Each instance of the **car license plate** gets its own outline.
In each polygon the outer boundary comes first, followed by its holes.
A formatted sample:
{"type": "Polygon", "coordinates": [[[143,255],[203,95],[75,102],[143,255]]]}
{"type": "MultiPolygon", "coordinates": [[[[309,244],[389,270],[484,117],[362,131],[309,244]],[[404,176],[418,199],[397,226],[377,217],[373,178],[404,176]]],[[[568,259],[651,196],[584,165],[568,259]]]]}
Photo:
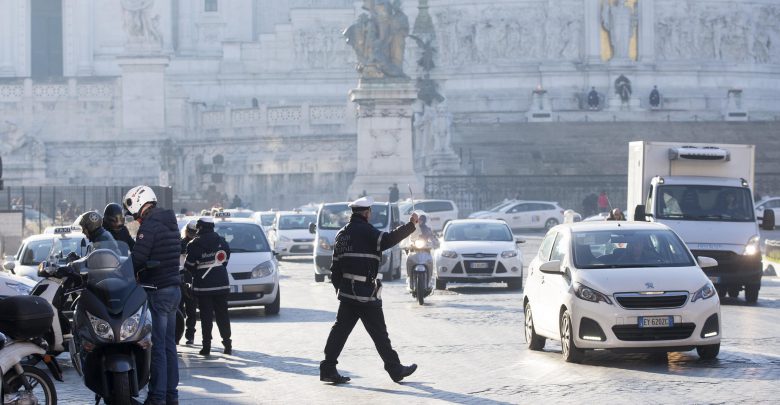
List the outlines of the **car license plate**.
{"type": "Polygon", "coordinates": [[[487,263],[479,262],[481,263],[472,263],[470,264],[470,268],[475,269],[484,269],[489,267],[487,263]]]}
{"type": "Polygon", "coordinates": [[[312,245],[303,245],[299,248],[302,250],[310,250],[312,249],[312,245]]]}
{"type": "Polygon", "coordinates": [[[720,282],[720,277],[719,277],[711,276],[713,277],[708,277],[710,281],[714,284],[719,284],[720,282]]]}
{"type": "Polygon", "coordinates": [[[669,328],[673,327],[673,316],[651,316],[649,317],[638,317],[638,328],[669,328]]]}
{"type": "Polygon", "coordinates": [[[238,293],[240,288],[238,285],[230,285],[230,293],[238,293]]]}

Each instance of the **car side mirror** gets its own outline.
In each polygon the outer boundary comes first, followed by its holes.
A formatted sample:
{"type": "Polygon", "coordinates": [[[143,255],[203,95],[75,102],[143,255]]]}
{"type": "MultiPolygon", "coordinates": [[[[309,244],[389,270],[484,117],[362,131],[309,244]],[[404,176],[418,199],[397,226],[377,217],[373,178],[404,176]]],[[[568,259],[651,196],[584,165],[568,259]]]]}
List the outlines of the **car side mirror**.
{"type": "Polygon", "coordinates": [[[314,223],[309,223],[308,229],[310,234],[315,234],[316,232],[316,224],[314,223]]]}
{"type": "Polygon", "coordinates": [[[515,243],[518,244],[522,244],[526,243],[526,240],[519,237],[516,237],[515,239],[515,243]]]}
{"type": "Polygon", "coordinates": [[[774,212],[774,210],[770,209],[764,211],[761,227],[764,230],[773,230],[776,224],[774,212]]]}
{"type": "Polygon", "coordinates": [[[716,259],[710,257],[702,256],[698,256],[697,259],[698,263],[701,268],[705,268],[714,267],[718,266],[718,263],[716,259]]]}
{"type": "Polygon", "coordinates": [[[15,267],[15,263],[12,261],[7,261],[3,263],[3,268],[6,270],[12,272],[10,273],[15,273],[14,271],[15,267]]]}
{"type": "Polygon", "coordinates": [[[561,260],[553,260],[543,263],[539,268],[541,272],[549,274],[562,274],[561,267],[561,260]]]}

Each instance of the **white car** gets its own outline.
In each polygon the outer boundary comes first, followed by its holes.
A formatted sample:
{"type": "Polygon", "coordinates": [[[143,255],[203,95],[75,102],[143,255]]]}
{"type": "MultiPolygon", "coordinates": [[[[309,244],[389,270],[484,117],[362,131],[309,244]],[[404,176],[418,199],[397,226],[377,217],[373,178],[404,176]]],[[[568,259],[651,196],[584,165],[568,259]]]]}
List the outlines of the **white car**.
{"type": "Polygon", "coordinates": [[[232,209],[226,209],[222,211],[230,213],[231,218],[252,218],[254,213],[254,211],[242,208],[236,208],[232,209]]]}
{"type": "Polygon", "coordinates": [[[309,224],[316,223],[316,214],[311,212],[285,211],[277,212],[271,229],[268,233],[268,237],[271,242],[273,248],[279,258],[290,256],[312,256],[314,252],[314,237],[309,231],[309,224]]]}
{"type": "Polygon", "coordinates": [[[542,350],[546,339],[561,340],[563,358],[568,362],[581,362],[585,350],[603,349],[629,351],[684,351],[696,349],[702,359],[714,359],[719,353],[721,337],[720,303],[715,287],[701,269],[717,265],[717,260],[707,257],[694,257],[679,236],[666,226],[658,223],[603,221],[559,225],[549,231],[542,242],[537,256],[531,261],[526,282],[524,303],[526,339],[531,350],[542,350]]]}
{"type": "Polygon", "coordinates": [[[277,261],[261,227],[252,220],[245,218],[230,218],[228,213],[218,213],[215,218],[215,231],[227,241],[231,251],[227,269],[229,274],[230,290],[227,303],[231,307],[264,306],[266,314],[278,314],[280,307],[279,269],[277,261]]]}
{"type": "Polygon", "coordinates": [[[776,221],[780,220],[780,197],[765,197],[755,204],[755,213],[756,219],[759,223],[763,221],[764,212],[771,209],[774,213],[776,221]]]}
{"type": "Polygon", "coordinates": [[[434,255],[434,266],[436,270],[436,289],[446,289],[447,283],[456,282],[472,283],[479,282],[506,282],[509,289],[516,290],[522,289],[523,271],[522,253],[516,244],[523,242],[515,239],[507,224],[499,220],[487,220],[468,219],[452,221],[445,227],[440,245],[434,255]]]}
{"type": "Polygon", "coordinates": [[[419,200],[414,202],[413,206],[411,202],[406,202],[399,204],[400,215],[402,222],[408,222],[413,210],[420,212],[424,212],[428,219],[427,224],[434,232],[441,232],[449,221],[458,219],[459,211],[455,203],[450,200],[419,200]]]}
{"type": "Polygon", "coordinates": [[[532,228],[549,229],[559,224],[564,222],[564,211],[556,202],[540,201],[515,201],[491,211],[476,215],[472,214],[471,218],[486,219],[498,219],[503,220],[513,229],[528,229],[532,228]]]}
{"type": "Polygon", "coordinates": [[[271,229],[273,225],[276,215],[277,211],[259,211],[252,214],[252,219],[261,226],[268,236],[268,233],[271,229]]]}
{"type": "Polygon", "coordinates": [[[486,214],[499,212],[501,209],[511,204],[518,202],[518,200],[505,200],[486,210],[472,212],[467,218],[479,218],[486,214]]]}
{"type": "Polygon", "coordinates": [[[27,278],[36,282],[40,280],[38,276],[38,267],[39,263],[48,259],[53,247],[65,257],[71,252],[75,252],[82,258],[86,253],[86,248],[89,243],[79,227],[63,226],[59,227],[47,227],[42,234],[31,236],[23,240],[20,247],[15,255],[6,256],[3,265],[4,269],[18,276],[27,278]]]}

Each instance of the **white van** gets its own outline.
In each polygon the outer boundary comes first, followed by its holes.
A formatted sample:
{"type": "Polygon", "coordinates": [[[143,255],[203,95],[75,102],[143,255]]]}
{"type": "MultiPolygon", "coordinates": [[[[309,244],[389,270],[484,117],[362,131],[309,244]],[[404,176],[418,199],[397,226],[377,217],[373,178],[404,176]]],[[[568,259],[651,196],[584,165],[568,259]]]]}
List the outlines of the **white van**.
{"type": "Polygon", "coordinates": [[[427,199],[414,201],[414,207],[410,201],[399,204],[401,215],[401,221],[407,222],[413,211],[424,212],[428,218],[428,226],[435,232],[441,232],[446,224],[450,221],[458,219],[459,213],[457,205],[451,200],[441,200],[427,199]]]}
{"type": "MultiPolygon", "coordinates": [[[[315,234],[315,245],[314,268],[315,281],[322,282],[329,276],[333,252],[332,246],[337,232],[348,223],[353,211],[348,206],[348,202],[321,204],[316,217],[316,223],[310,224],[309,229],[310,233],[315,234]]],[[[384,232],[389,232],[402,224],[397,205],[384,202],[377,202],[371,207],[372,215],[370,221],[373,226],[384,232]]],[[[401,278],[401,248],[397,245],[383,252],[379,271],[385,281],[401,278]]]]}

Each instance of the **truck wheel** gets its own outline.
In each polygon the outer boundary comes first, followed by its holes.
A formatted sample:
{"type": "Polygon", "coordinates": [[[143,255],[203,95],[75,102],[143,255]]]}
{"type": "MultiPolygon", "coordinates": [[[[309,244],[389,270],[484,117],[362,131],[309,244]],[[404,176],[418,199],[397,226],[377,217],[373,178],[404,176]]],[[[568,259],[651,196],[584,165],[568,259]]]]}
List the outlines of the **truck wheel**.
{"type": "Polygon", "coordinates": [[[711,345],[697,346],[696,350],[701,360],[711,360],[716,358],[719,353],[720,345],[719,343],[717,344],[711,345]]]}
{"type": "Polygon", "coordinates": [[[315,272],[315,282],[324,282],[325,278],[325,275],[323,274],[316,274],[315,272]]]}
{"type": "Polygon", "coordinates": [[[738,297],[741,289],[740,287],[729,287],[727,290],[728,296],[734,298],[738,297]]]}
{"type": "Polygon", "coordinates": [[[753,285],[746,285],[745,288],[745,298],[746,302],[751,303],[756,303],[758,299],[758,295],[760,287],[760,284],[755,284],[753,285]]]}

